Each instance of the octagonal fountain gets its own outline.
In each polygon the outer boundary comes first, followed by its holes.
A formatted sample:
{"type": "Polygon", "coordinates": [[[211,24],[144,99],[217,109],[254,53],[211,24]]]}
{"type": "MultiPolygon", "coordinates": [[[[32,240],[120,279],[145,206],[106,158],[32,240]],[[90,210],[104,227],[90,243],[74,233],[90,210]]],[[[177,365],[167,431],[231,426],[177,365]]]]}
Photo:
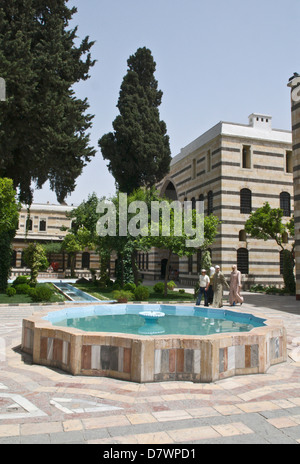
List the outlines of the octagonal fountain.
{"type": "Polygon", "coordinates": [[[137,382],[149,382],[175,380],[202,382],[210,382],[235,375],[261,373],[265,373],[271,365],[286,361],[287,357],[286,340],[286,331],[281,320],[276,319],[272,320],[246,312],[181,305],[102,304],[89,306],[70,307],[57,311],[49,312],[47,316],[36,316],[23,320],[22,347],[23,351],[32,354],[34,363],[60,368],[74,375],[105,376],[137,382]]]}

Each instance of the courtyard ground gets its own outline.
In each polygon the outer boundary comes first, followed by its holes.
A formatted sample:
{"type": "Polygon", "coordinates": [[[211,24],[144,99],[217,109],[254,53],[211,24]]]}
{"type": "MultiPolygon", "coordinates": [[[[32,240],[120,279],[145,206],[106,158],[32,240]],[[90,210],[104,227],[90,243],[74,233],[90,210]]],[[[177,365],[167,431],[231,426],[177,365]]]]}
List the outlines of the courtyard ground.
{"type": "Polygon", "coordinates": [[[239,444],[300,444],[300,303],[293,297],[289,297],[244,293],[245,301],[243,309],[258,311],[269,317],[283,319],[288,335],[288,361],[270,368],[266,374],[239,376],[208,384],[196,384],[189,382],[168,382],[140,384],[111,379],[80,376],[74,377],[61,371],[32,364],[30,356],[23,354],[20,350],[23,317],[42,312],[47,313],[47,306],[22,305],[17,307],[0,306],[0,444],[52,444],[61,443],[114,445],[141,444],[171,446],[189,444],[239,444]]]}

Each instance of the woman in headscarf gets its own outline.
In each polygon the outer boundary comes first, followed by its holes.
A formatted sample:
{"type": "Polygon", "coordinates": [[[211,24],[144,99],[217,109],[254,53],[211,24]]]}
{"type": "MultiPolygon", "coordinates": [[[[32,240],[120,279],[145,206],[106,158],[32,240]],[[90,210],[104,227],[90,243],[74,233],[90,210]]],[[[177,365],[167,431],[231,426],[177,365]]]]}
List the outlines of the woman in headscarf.
{"type": "Polygon", "coordinates": [[[231,306],[235,306],[236,302],[242,304],[244,301],[244,299],[240,294],[242,282],[241,281],[241,272],[237,270],[237,266],[233,264],[232,269],[232,271],[230,281],[230,285],[229,302],[231,306]]]}
{"type": "Polygon", "coordinates": [[[220,271],[220,267],[216,265],[215,269],[215,273],[211,281],[212,288],[214,293],[212,306],[216,308],[219,308],[223,306],[223,288],[225,287],[229,289],[229,286],[224,276],[220,271]]]}

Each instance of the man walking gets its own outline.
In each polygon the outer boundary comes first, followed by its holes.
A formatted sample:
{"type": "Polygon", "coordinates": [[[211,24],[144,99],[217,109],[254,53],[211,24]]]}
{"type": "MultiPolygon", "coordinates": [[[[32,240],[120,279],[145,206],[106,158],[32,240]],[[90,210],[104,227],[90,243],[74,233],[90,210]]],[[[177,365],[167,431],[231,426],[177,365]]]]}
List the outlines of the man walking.
{"type": "Polygon", "coordinates": [[[199,282],[200,286],[197,298],[196,305],[199,306],[202,298],[202,294],[204,297],[204,306],[208,306],[208,290],[210,283],[210,279],[208,275],[206,275],[206,270],[202,269],[201,273],[199,277],[199,282]]]}
{"type": "Polygon", "coordinates": [[[214,293],[213,303],[212,306],[216,308],[221,308],[223,305],[223,288],[225,287],[229,290],[229,286],[224,276],[220,271],[220,267],[216,265],[215,269],[215,273],[214,276],[212,280],[212,285],[214,293]]]}

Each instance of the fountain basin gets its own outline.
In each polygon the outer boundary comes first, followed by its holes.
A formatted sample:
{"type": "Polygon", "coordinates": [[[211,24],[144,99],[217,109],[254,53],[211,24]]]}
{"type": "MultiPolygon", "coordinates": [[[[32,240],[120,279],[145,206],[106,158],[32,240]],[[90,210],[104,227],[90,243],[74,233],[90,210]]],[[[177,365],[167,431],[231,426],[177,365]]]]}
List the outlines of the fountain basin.
{"type": "MultiPolygon", "coordinates": [[[[59,368],[74,375],[83,375],[104,376],[136,382],[149,382],[173,380],[200,382],[211,382],[236,375],[264,373],[273,365],[287,360],[286,339],[286,330],[281,320],[264,318],[261,314],[249,314],[244,311],[231,311],[233,320],[228,332],[221,333],[208,333],[200,335],[176,333],[151,335],[138,333],[127,333],[83,330],[73,326],[61,326],[62,311],[52,311],[46,317],[39,315],[23,320],[22,345],[23,351],[32,354],[34,363],[59,368]],[[238,320],[260,322],[247,331],[235,331],[238,320]]],[[[83,311],[88,318],[96,312],[117,313],[126,311],[128,305],[103,305],[97,305],[90,307],[64,308],[75,320],[83,311]]],[[[183,318],[187,310],[192,313],[206,311],[193,306],[178,306],[149,305],[149,311],[156,311],[156,315],[160,312],[165,314],[172,312],[183,318]]],[[[147,311],[147,305],[130,305],[129,310],[138,313],[147,311]]],[[[224,310],[211,309],[209,315],[216,319],[224,317],[224,310]]],[[[167,321],[167,317],[163,316],[158,318],[164,328],[167,321]]],[[[206,327],[212,327],[212,317],[206,327]]],[[[140,326],[144,325],[140,315],[140,326]]]]}

